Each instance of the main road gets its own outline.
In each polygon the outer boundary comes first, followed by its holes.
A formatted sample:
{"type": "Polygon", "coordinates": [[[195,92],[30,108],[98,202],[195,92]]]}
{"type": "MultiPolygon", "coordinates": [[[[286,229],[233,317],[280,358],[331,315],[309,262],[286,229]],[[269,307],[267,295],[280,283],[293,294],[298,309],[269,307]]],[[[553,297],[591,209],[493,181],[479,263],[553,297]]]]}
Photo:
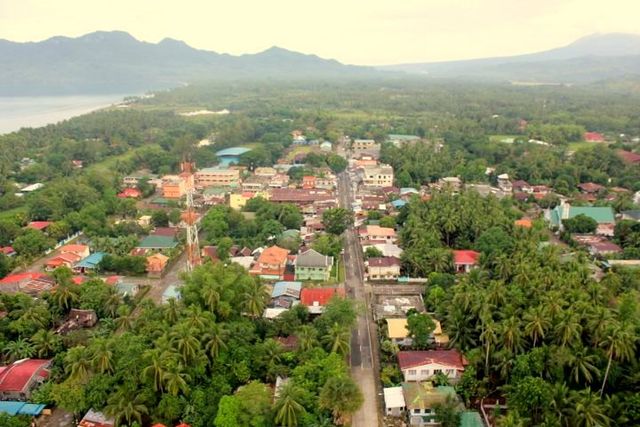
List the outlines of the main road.
{"type": "MultiPolygon", "coordinates": [[[[345,271],[345,287],[348,296],[358,302],[361,309],[357,321],[357,326],[352,330],[350,363],[352,376],[359,385],[364,397],[364,402],[360,410],[353,415],[352,426],[357,427],[375,427],[380,426],[378,398],[378,382],[377,341],[375,327],[371,318],[371,306],[370,302],[371,290],[364,284],[364,263],[362,250],[354,227],[350,227],[345,233],[345,251],[344,255],[345,271]]],[[[353,193],[350,178],[347,172],[339,173],[338,191],[340,206],[348,210],[352,210],[353,193]]]]}

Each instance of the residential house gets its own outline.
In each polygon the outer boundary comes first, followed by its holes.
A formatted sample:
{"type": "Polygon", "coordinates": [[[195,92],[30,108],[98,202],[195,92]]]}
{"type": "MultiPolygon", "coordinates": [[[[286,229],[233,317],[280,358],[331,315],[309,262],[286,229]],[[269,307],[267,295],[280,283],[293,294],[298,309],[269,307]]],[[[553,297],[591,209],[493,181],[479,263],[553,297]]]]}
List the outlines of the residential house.
{"type": "Polygon", "coordinates": [[[573,218],[579,215],[585,215],[595,220],[598,224],[596,231],[596,234],[608,236],[614,236],[615,218],[612,207],[575,207],[565,202],[561,203],[549,212],[550,225],[556,227],[561,230],[563,229],[562,221],[566,219],[573,218]]]}
{"type": "Polygon", "coordinates": [[[605,142],[605,138],[603,134],[596,132],[585,132],[583,136],[584,140],[587,142],[593,142],[600,143],[605,142]]]}
{"type": "Polygon", "coordinates": [[[31,272],[27,273],[21,273],[9,275],[0,280],[0,293],[15,293],[19,292],[34,296],[38,296],[45,292],[52,290],[56,284],[55,280],[39,272],[31,272]]]}
{"type": "Polygon", "coordinates": [[[331,152],[332,148],[332,143],[328,141],[323,141],[320,145],[320,150],[324,152],[331,152]]]}
{"type": "Polygon", "coordinates": [[[276,246],[272,246],[262,251],[256,262],[250,271],[250,274],[259,276],[265,279],[274,280],[282,280],[285,273],[288,255],[290,251],[286,249],[276,246]]]}
{"type": "Polygon", "coordinates": [[[247,192],[258,192],[262,191],[267,188],[270,182],[271,178],[263,176],[251,175],[245,179],[242,183],[242,191],[247,192]]]}
{"type": "Polygon", "coordinates": [[[529,185],[526,181],[522,180],[517,180],[512,183],[512,188],[514,192],[520,192],[529,194],[533,193],[533,187],[529,185]]]}
{"type": "Polygon", "coordinates": [[[455,270],[458,273],[467,273],[477,266],[480,258],[480,253],[472,250],[453,250],[453,258],[455,270]]]}
{"type": "Polygon", "coordinates": [[[12,246],[6,246],[4,247],[0,247],[0,253],[8,257],[11,257],[16,256],[17,253],[16,252],[12,246]]]}
{"type": "Polygon", "coordinates": [[[364,229],[360,229],[360,236],[363,240],[371,242],[382,243],[395,243],[397,237],[395,229],[388,227],[381,227],[377,225],[367,225],[364,229]]]}
{"type": "Polygon", "coordinates": [[[162,177],[162,194],[165,199],[179,199],[185,196],[187,188],[187,181],[180,175],[167,175],[162,177]]]}
{"type": "Polygon", "coordinates": [[[405,381],[423,381],[428,380],[438,373],[443,373],[453,382],[457,381],[464,371],[467,361],[455,348],[448,350],[405,351],[398,352],[398,358],[399,366],[403,374],[405,381]]]}
{"type": "Polygon", "coordinates": [[[587,235],[583,234],[579,235],[572,235],[573,240],[587,248],[591,255],[596,256],[606,256],[620,253],[623,251],[621,247],[602,236],[587,235]]]}
{"type": "Polygon", "coordinates": [[[274,188],[270,190],[271,195],[269,199],[270,201],[278,203],[292,203],[301,206],[322,202],[328,202],[337,203],[337,200],[334,194],[328,190],[320,190],[284,188],[274,188]]]}
{"type": "Polygon", "coordinates": [[[258,167],[254,169],[254,174],[257,176],[272,178],[276,176],[277,172],[275,168],[269,167],[258,167]]]}
{"type": "Polygon", "coordinates": [[[151,225],[152,217],[151,215],[142,215],[137,221],[138,225],[139,225],[142,227],[148,227],[151,225]]]}
{"type": "Polygon", "coordinates": [[[624,162],[628,164],[640,164],[640,154],[638,154],[633,152],[622,150],[617,150],[616,152],[619,158],[624,162]]]}
{"type": "Polygon", "coordinates": [[[88,272],[95,271],[98,269],[100,263],[106,254],[107,253],[101,252],[96,252],[83,259],[74,265],[73,270],[76,273],[81,273],[83,274],[88,272]]]}
{"type": "Polygon", "coordinates": [[[403,249],[398,246],[398,245],[390,243],[381,243],[369,244],[365,241],[363,244],[363,250],[366,250],[366,246],[372,246],[379,250],[383,255],[383,257],[394,257],[400,259],[403,252],[403,249]]]}
{"type": "Polygon", "coordinates": [[[322,287],[322,288],[303,288],[300,295],[301,304],[306,306],[311,314],[321,314],[329,301],[334,297],[344,298],[346,294],[344,288],[337,288],[333,287],[327,288],[322,287]]]}
{"type": "Polygon", "coordinates": [[[65,267],[71,269],[73,268],[74,264],[81,260],[83,257],[73,253],[63,253],[50,259],[45,262],[45,271],[52,271],[60,267],[65,267]]]}
{"type": "Polygon", "coordinates": [[[596,194],[601,192],[607,189],[603,186],[592,182],[587,182],[589,183],[582,183],[578,185],[578,187],[582,192],[584,194],[596,194]]]}
{"type": "Polygon", "coordinates": [[[79,421],[78,427],[115,427],[115,418],[108,416],[101,412],[90,409],[84,416],[80,422],[79,421]]]}
{"type": "Polygon", "coordinates": [[[528,218],[524,218],[514,221],[514,225],[517,227],[530,229],[531,227],[532,229],[533,224],[532,220],[528,218]]]}
{"type": "Polygon", "coordinates": [[[638,222],[640,222],[640,209],[636,210],[630,210],[622,211],[621,214],[621,219],[624,220],[630,220],[638,222]]]}
{"type": "Polygon", "coordinates": [[[402,388],[407,411],[409,415],[409,426],[438,426],[441,424],[437,421],[436,414],[436,408],[440,405],[457,396],[454,387],[448,386],[440,386],[434,387],[431,382],[426,382],[420,383],[415,382],[411,383],[403,383],[402,388]]]}
{"type": "Polygon", "coordinates": [[[53,222],[47,221],[31,221],[27,226],[27,228],[38,230],[44,232],[52,223],[53,222]]]}
{"type": "Polygon", "coordinates": [[[316,177],[312,175],[306,175],[302,177],[302,188],[305,189],[315,189],[316,185],[316,177]]]}
{"type": "Polygon", "coordinates": [[[394,172],[392,167],[388,165],[381,165],[377,166],[366,166],[362,168],[362,175],[363,173],[362,181],[363,185],[368,188],[380,188],[393,186],[394,176],[394,172]]]}
{"type": "Polygon", "coordinates": [[[497,180],[497,184],[500,190],[507,192],[511,192],[513,189],[513,187],[508,174],[504,174],[498,175],[497,180]]]}
{"type": "Polygon", "coordinates": [[[272,307],[289,308],[298,303],[299,303],[302,284],[301,282],[281,281],[274,284],[271,294],[271,303],[272,307]]]}
{"type": "Polygon", "coordinates": [[[314,281],[325,281],[329,280],[333,263],[333,257],[323,255],[312,249],[310,249],[297,256],[294,264],[295,266],[295,280],[305,281],[309,280],[314,281]]]}
{"type": "Polygon", "coordinates": [[[30,398],[32,390],[47,379],[49,373],[48,369],[52,360],[38,359],[23,359],[14,362],[7,366],[0,367],[0,400],[15,400],[24,401],[30,398]]]}
{"type": "Polygon", "coordinates": [[[87,258],[90,254],[90,249],[88,245],[74,244],[70,244],[60,247],[60,254],[65,254],[70,253],[78,256],[81,258],[87,258]]]}
{"type": "Polygon", "coordinates": [[[56,331],[57,334],[64,335],[74,330],[94,327],[98,320],[97,315],[93,309],[78,309],[72,308],[67,318],[67,319],[56,331]]]}
{"type": "Polygon", "coordinates": [[[403,389],[400,385],[396,387],[387,387],[383,389],[384,400],[385,404],[385,415],[393,417],[401,417],[406,409],[406,406],[404,398],[403,389]]]}
{"type": "Polygon", "coordinates": [[[272,188],[281,188],[286,187],[289,183],[290,177],[286,174],[284,174],[278,173],[270,179],[269,183],[269,187],[272,188]]]}
{"type": "Polygon", "coordinates": [[[442,177],[438,182],[439,187],[445,189],[447,189],[453,191],[459,191],[462,187],[462,181],[457,177],[442,177]]]}
{"type": "Polygon", "coordinates": [[[407,318],[386,318],[387,326],[387,333],[389,340],[398,345],[406,346],[410,346],[414,343],[411,337],[409,337],[409,331],[407,328],[408,323],[407,318]]]}
{"type": "Polygon", "coordinates": [[[400,270],[401,264],[400,259],[393,257],[377,257],[375,258],[369,258],[365,263],[367,267],[367,275],[366,273],[367,280],[396,280],[400,275],[400,270]]]}
{"type": "Polygon", "coordinates": [[[404,145],[411,144],[419,141],[422,139],[416,135],[392,134],[387,135],[387,142],[391,142],[394,146],[398,147],[402,147],[404,145]]]}
{"type": "Polygon", "coordinates": [[[240,180],[240,172],[236,169],[218,168],[212,167],[214,168],[204,168],[195,172],[195,183],[198,188],[217,187],[235,187],[239,186],[240,180]]]}
{"type": "Polygon", "coordinates": [[[165,269],[170,258],[167,256],[160,253],[156,253],[147,257],[147,271],[150,276],[158,277],[161,276],[165,269]]]}
{"type": "Polygon", "coordinates": [[[174,248],[178,245],[178,241],[176,240],[175,236],[159,234],[152,234],[143,238],[140,242],[135,250],[136,254],[140,256],[152,251],[166,251],[170,250],[174,248]]]}
{"type": "Polygon", "coordinates": [[[129,187],[124,189],[119,193],[117,195],[118,198],[137,198],[135,199],[142,197],[142,192],[136,188],[129,188],[129,187]]]}
{"type": "Polygon", "coordinates": [[[367,150],[374,149],[380,146],[372,139],[354,139],[352,142],[352,150],[356,151],[357,150],[367,150]]]}

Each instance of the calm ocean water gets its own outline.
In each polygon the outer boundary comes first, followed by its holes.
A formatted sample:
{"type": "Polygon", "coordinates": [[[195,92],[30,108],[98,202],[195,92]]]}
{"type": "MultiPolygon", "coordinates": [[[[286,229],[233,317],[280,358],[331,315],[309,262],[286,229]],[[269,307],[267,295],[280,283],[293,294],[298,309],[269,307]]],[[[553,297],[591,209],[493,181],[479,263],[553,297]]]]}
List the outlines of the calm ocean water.
{"type": "Polygon", "coordinates": [[[0,97],[0,134],[16,131],[23,127],[38,127],[54,123],[93,111],[120,102],[127,95],[89,95],[87,96],[30,97],[0,97]]]}

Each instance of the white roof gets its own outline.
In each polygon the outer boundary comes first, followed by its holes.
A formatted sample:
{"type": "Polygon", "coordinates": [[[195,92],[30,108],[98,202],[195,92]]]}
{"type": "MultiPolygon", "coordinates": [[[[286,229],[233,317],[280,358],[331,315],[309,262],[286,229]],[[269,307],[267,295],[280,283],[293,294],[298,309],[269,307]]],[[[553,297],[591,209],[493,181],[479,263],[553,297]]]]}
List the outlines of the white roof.
{"type": "Polygon", "coordinates": [[[403,391],[401,385],[396,387],[389,387],[383,389],[385,404],[386,408],[402,408],[406,406],[404,398],[403,391]]]}
{"type": "Polygon", "coordinates": [[[41,183],[35,183],[22,188],[21,192],[30,192],[35,191],[45,186],[41,183]]]}
{"type": "Polygon", "coordinates": [[[253,256],[240,256],[238,257],[234,257],[230,258],[230,261],[239,264],[247,270],[249,270],[255,260],[253,256]]]}
{"type": "Polygon", "coordinates": [[[509,175],[505,173],[498,175],[498,177],[496,178],[503,180],[507,180],[509,179],[509,175]]]}
{"type": "Polygon", "coordinates": [[[276,308],[266,308],[265,312],[264,313],[264,317],[268,319],[273,319],[277,317],[284,312],[288,310],[289,309],[283,308],[278,307],[276,308]]]}

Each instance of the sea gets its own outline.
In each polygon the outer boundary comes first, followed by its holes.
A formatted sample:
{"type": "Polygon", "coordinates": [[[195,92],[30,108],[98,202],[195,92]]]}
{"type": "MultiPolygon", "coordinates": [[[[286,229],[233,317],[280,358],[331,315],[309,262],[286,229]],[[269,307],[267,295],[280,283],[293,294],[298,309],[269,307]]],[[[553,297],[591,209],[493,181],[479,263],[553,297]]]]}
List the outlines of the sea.
{"type": "Polygon", "coordinates": [[[16,131],[24,127],[40,127],[49,124],[54,124],[64,120],[119,103],[128,95],[118,94],[110,95],[87,95],[32,97],[0,97],[0,135],[16,131]]]}

